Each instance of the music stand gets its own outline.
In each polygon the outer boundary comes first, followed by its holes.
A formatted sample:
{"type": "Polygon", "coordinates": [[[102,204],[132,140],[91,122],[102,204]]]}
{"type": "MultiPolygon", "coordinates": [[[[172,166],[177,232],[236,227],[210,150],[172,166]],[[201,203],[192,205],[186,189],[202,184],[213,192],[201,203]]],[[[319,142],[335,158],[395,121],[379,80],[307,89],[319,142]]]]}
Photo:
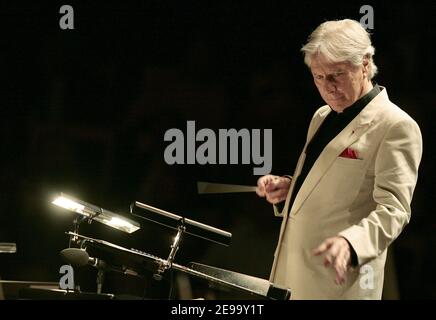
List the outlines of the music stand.
{"type": "Polygon", "coordinates": [[[133,215],[173,229],[177,229],[177,233],[172,244],[170,253],[166,261],[161,262],[154,276],[156,280],[162,280],[162,275],[166,270],[171,268],[176,254],[179,248],[180,242],[184,233],[188,234],[213,242],[223,245],[228,246],[231,240],[232,234],[226,231],[207,225],[161,209],[136,201],[131,205],[130,210],[133,215]]]}
{"type": "MultiPolygon", "coordinates": [[[[260,299],[283,300],[289,299],[290,293],[289,289],[280,287],[273,284],[267,280],[254,277],[231,271],[194,263],[191,263],[188,267],[172,262],[171,269],[181,272],[194,278],[207,283],[209,287],[212,287],[220,290],[224,289],[245,294],[253,298],[260,299]]],[[[167,261],[156,256],[134,249],[128,249],[106,241],[77,234],[73,234],[80,240],[82,246],[97,249],[101,252],[105,252],[124,266],[131,268],[141,274],[145,271],[155,272],[161,265],[165,265],[167,261]]]]}

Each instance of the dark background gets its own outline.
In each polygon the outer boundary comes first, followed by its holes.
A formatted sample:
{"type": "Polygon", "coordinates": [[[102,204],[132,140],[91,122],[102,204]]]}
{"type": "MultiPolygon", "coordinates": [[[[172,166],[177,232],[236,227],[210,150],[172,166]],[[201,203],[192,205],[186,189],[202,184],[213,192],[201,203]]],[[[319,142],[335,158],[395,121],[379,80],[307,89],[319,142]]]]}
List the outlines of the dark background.
{"type": "MultiPolygon", "coordinates": [[[[433,131],[435,111],[434,100],[434,23],[435,5],[430,2],[326,2],[322,4],[300,1],[275,2],[221,1],[185,1],[149,1],[128,3],[71,1],[47,4],[2,2],[0,6],[1,36],[0,66],[2,83],[0,89],[2,167],[1,178],[0,242],[17,242],[17,254],[0,256],[0,274],[3,279],[33,281],[58,281],[60,264],[59,251],[68,246],[68,239],[64,232],[70,230],[74,215],[49,204],[54,196],[61,191],[110,210],[128,215],[130,202],[137,200],[170,211],[233,233],[233,244],[227,248],[195,238],[185,238],[175,261],[183,264],[194,261],[268,279],[281,220],[273,217],[271,206],[254,194],[200,195],[196,194],[196,181],[205,181],[254,185],[258,177],[252,175],[253,165],[167,165],[162,157],[168,143],[163,141],[164,132],[172,127],[186,131],[186,120],[195,120],[197,128],[273,129],[273,174],[291,174],[305,140],[307,127],[313,113],[323,102],[317,92],[299,50],[312,30],[325,20],[348,18],[360,20],[359,8],[367,3],[374,7],[375,21],[372,39],[376,49],[375,62],[380,69],[375,81],[386,87],[391,100],[412,116],[422,128],[424,152],[414,198],[411,222],[391,248],[400,298],[436,298],[435,266],[436,222],[432,204],[435,196],[433,131]],[[64,3],[74,7],[74,30],[61,30],[59,9],[64,3]]],[[[149,222],[141,221],[142,229],[131,236],[96,223],[80,228],[83,234],[141,250],[166,258],[173,232],[149,222]]],[[[94,290],[93,276],[85,276],[83,286],[94,290]]],[[[129,291],[129,280],[119,282],[129,291]]]]}

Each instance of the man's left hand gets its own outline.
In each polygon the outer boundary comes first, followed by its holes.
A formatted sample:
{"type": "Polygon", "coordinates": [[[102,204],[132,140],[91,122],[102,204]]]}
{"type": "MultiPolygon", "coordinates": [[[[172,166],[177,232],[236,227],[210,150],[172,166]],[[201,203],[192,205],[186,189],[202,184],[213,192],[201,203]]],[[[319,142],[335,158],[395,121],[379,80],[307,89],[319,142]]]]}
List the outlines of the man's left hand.
{"type": "Polygon", "coordinates": [[[335,236],[327,239],[316,248],[313,252],[314,255],[317,256],[324,254],[324,266],[327,267],[331,266],[335,269],[336,275],[335,282],[337,285],[342,284],[346,281],[346,274],[350,266],[351,262],[351,252],[350,245],[346,239],[339,236],[335,236]]]}

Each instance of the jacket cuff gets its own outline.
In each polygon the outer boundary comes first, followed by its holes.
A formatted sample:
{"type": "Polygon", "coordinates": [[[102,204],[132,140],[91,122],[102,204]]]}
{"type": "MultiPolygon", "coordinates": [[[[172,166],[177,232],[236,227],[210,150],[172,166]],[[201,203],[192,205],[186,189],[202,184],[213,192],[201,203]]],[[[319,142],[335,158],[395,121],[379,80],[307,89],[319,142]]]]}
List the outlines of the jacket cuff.
{"type": "Polygon", "coordinates": [[[273,205],[274,213],[275,216],[278,217],[283,217],[283,211],[285,203],[285,201],[283,201],[275,205],[273,205]]]}
{"type": "Polygon", "coordinates": [[[349,243],[352,251],[354,250],[355,255],[354,260],[355,266],[359,266],[364,264],[373,258],[370,253],[368,248],[364,244],[367,237],[361,227],[357,226],[352,226],[337,234],[346,239],[349,243]]]}

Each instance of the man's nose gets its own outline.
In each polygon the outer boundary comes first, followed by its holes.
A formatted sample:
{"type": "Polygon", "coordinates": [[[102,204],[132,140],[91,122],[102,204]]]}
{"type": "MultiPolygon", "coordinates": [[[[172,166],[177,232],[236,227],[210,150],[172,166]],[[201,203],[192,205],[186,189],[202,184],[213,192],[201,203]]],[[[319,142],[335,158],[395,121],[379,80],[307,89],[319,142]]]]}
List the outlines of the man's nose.
{"type": "Polygon", "coordinates": [[[324,83],[324,88],[327,93],[334,93],[336,90],[336,86],[333,80],[327,78],[324,83]]]}

